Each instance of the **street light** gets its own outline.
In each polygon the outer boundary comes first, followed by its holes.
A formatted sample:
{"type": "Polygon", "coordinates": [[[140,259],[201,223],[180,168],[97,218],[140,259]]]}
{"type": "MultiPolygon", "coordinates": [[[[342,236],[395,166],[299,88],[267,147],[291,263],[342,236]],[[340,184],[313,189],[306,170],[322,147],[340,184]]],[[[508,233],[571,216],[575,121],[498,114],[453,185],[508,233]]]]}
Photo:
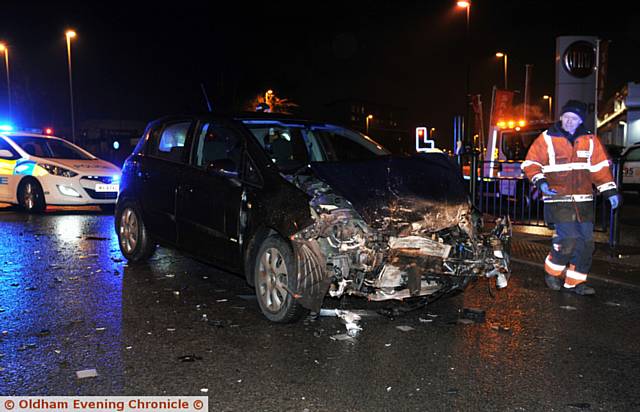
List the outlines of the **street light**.
{"type": "Polygon", "coordinates": [[[373,120],[373,115],[369,114],[370,115],[367,115],[365,119],[366,123],[366,132],[365,132],[368,136],[369,132],[369,123],[372,118],[373,120]]]}
{"type": "Polygon", "coordinates": [[[505,90],[508,90],[508,83],[507,79],[508,79],[507,75],[508,59],[507,53],[501,52],[496,52],[496,57],[500,58],[504,58],[504,76],[505,90]]]}
{"type": "Polygon", "coordinates": [[[469,45],[470,39],[470,15],[471,1],[457,1],[457,7],[466,9],[466,24],[465,41],[466,73],[466,91],[465,100],[466,106],[464,124],[464,133],[468,141],[471,133],[470,120],[470,71],[470,49],[469,45]]]}
{"type": "Polygon", "coordinates": [[[552,96],[548,95],[545,95],[544,94],[543,99],[548,100],[548,108],[549,116],[552,122],[554,119],[553,120],[552,109],[552,96]]]}
{"type": "Polygon", "coordinates": [[[12,115],[12,109],[11,88],[10,84],[9,63],[9,53],[8,48],[5,43],[0,43],[0,51],[4,52],[7,83],[8,93],[8,104],[9,116],[11,119],[12,115]]]}
{"type": "Polygon", "coordinates": [[[71,48],[71,39],[76,37],[76,32],[72,30],[69,30],[65,32],[67,46],[68,64],[69,89],[70,93],[70,102],[71,120],[71,124],[72,140],[75,144],[75,129],[74,106],[72,78],[71,48]]]}

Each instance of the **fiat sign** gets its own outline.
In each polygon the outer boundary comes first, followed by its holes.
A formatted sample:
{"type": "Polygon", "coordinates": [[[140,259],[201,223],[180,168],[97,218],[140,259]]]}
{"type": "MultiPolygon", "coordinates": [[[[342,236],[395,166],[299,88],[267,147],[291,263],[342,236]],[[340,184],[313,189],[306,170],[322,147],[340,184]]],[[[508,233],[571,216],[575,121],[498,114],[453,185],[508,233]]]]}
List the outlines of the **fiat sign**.
{"type": "Polygon", "coordinates": [[[590,43],[586,41],[576,41],[567,48],[563,56],[563,66],[568,73],[578,78],[583,78],[587,77],[593,73],[596,67],[596,55],[594,46],[590,43]]]}

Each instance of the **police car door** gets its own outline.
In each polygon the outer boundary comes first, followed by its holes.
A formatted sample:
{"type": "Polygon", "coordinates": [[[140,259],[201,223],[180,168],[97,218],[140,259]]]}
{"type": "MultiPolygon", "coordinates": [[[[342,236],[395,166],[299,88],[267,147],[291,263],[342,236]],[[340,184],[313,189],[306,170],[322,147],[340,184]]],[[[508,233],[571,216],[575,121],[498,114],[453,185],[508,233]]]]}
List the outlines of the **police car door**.
{"type": "Polygon", "coordinates": [[[14,170],[17,160],[21,158],[18,153],[4,138],[0,137],[0,199],[7,201],[14,202],[16,198],[16,191],[15,186],[20,176],[14,175],[14,170]]]}

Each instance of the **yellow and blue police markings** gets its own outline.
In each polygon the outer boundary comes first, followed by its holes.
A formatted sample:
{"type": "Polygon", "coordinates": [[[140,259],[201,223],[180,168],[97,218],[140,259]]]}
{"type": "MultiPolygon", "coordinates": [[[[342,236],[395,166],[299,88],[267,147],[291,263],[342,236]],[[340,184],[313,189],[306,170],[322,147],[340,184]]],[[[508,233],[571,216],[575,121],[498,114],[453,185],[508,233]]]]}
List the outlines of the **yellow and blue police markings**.
{"type": "Polygon", "coordinates": [[[0,159],[0,185],[8,185],[8,176],[14,174],[15,165],[17,161],[15,160],[0,159]]]}
{"type": "Polygon", "coordinates": [[[15,175],[20,175],[43,176],[49,173],[46,170],[38,165],[35,161],[25,159],[17,160],[13,173],[15,175]]]}

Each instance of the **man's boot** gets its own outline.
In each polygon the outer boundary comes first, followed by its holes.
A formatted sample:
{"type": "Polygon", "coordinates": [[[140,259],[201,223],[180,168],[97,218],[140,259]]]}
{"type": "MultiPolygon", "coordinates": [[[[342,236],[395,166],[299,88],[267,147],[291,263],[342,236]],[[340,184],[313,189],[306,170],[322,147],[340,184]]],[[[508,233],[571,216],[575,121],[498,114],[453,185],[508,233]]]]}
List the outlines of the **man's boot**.
{"type": "Polygon", "coordinates": [[[587,283],[581,283],[572,288],[568,288],[564,287],[562,288],[564,292],[573,293],[583,296],[590,295],[595,295],[595,290],[591,287],[587,285],[585,284],[587,283]]]}
{"type": "Polygon", "coordinates": [[[563,285],[563,281],[561,277],[559,276],[553,276],[546,273],[545,274],[545,282],[547,287],[552,290],[557,291],[561,290],[561,289],[563,285]]]}

